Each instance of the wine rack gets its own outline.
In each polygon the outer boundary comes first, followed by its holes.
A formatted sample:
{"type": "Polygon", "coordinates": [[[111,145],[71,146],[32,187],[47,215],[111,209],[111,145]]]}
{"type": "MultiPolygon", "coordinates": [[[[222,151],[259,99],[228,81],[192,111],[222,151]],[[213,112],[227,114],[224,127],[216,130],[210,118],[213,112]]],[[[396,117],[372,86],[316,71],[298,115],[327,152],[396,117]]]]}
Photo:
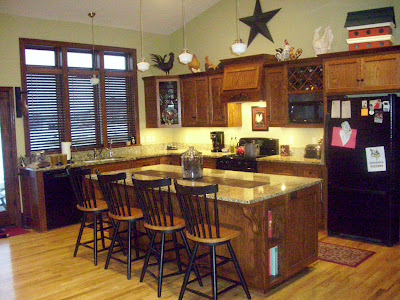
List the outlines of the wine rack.
{"type": "Polygon", "coordinates": [[[322,91],[323,87],[323,69],[322,65],[310,65],[304,66],[294,67],[288,68],[288,93],[309,92],[318,92],[322,91]]]}

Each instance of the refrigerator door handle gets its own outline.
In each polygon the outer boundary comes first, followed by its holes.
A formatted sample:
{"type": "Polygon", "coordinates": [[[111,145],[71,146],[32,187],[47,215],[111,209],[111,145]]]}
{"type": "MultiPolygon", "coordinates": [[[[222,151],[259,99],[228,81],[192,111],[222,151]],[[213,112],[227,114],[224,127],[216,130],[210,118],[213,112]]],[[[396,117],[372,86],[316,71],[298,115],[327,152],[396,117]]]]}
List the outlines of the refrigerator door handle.
{"type": "Polygon", "coordinates": [[[328,133],[329,126],[331,119],[331,115],[330,113],[326,113],[325,116],[325,127],[324,132],[325,132],[324,136],[324,140],[325,162],[327,168],[329,166],[330,158],[330,154],[329,156],[330,151],[328,151],[329,143],[329,131],[328,133]]]}

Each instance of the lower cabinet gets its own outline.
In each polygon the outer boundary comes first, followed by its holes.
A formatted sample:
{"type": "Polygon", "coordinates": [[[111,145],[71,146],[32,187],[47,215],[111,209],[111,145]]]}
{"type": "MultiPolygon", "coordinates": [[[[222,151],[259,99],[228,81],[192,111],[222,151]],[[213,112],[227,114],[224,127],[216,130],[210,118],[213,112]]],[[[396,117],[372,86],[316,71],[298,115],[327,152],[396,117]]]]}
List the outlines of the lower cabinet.
{"type": "MultiPolygon", "coordinates": [[[[317,178],[324,178],[324,166],[322,165],[303,164],[297,163],[264,162],[258,162],[258,172],[261,173],[282,175],[295,176],[317,178]]],[[[326,228],[326,223],[327,209],[325,193],[326,189],[324,180],[322,190],[322,196],[319,202],[317,214],[318,218],[318,224],[320,228],[326,228]]]]}

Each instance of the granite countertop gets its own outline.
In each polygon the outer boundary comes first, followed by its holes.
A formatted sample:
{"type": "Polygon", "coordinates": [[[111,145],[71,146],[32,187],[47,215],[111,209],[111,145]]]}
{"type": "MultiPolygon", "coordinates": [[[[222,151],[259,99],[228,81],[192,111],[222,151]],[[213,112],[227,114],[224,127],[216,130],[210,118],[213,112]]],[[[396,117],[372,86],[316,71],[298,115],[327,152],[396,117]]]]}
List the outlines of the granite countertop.
{"type": "MultiPolygon", "coordinates": [[[[102,159],[93,160],[77,161],[69,165],[73,168],[76,167],[80,167],[91,166],[135,160],[155,157],[175,155],[182,155],[188,149],[179,149],[175,150],[163,150],[153,151],[150,153],[144,152],[136,155],[132,155],[124,157],[117,157],[102,159]]],[[[322,165],[322,161],[319,159],[309,159],[297,156],[292,156],[286,157],[278,155],[273,155],[275,156],[270,156],[261,158],[257,158],[257,161],[293,163],[311,164],[322,165]]],[[[218,158],[232,153],[212,152],[209,150],[201,150],[203,157],[208,158],[218,158]]],[[[59,166],[51,166],[43,168],[33,167],[27,166],[25,169],[29,170],[44,171],[58,170],[65,169],[66,165],[61,165],[59,166]]]]}
{"type": "MultiPolygon", "coordinates": [[[[160,165],[156,165],[104,173],[107,174],[122,172],[126,172],[130,179],[133,173],[136,179],[149,179],[170,177],[171,178],[176,178],[180,184],[192,186],[205,185],[215,183],[219,184],[218,200],[246,204],[252,204],[286,194],[321,183],[323,179],[290,176],[243,172],[218,170],[203,168],[203,178],[198,180],[182,180],[182,171],[180,166],[164,165],[160,165]]],[[[172,191],[175,191],[172,185],[172,191]]],[[[131,184],[131,180],[127,180],[131,184]]]]}

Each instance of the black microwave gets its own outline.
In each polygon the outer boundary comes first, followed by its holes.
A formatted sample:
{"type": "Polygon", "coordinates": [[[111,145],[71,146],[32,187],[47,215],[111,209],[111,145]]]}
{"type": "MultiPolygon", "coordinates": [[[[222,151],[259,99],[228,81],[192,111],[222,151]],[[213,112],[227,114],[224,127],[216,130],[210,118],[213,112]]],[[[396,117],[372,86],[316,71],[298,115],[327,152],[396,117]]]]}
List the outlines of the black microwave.
{"type": "Polygon", "coordinates": [[[297,124],[312,123],[323,123],[324,118],[323,95],[319,93],[310,94],[289,95],[289,122],[297,124]]]}

